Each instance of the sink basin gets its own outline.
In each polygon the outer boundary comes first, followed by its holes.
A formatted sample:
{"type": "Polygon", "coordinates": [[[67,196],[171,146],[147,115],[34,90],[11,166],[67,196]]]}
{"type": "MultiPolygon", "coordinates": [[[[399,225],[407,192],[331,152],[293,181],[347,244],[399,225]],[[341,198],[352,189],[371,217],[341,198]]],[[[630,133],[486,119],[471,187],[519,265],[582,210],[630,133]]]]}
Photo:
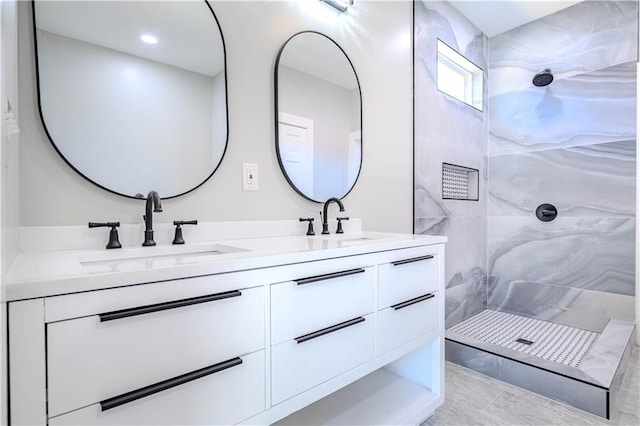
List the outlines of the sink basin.
{"type": "Polygon", "coordinates": [[[190,258],[242,252],[248,251],[248,250],[220,244],[185,245],[158,246],[150,247],[142,247],[108,250],[83,253],[77,255],[80,265],[87,266],[105,263],[118,263],[167,258],[190,258]]]}
{"type": "Polygon", "coordinates": [[[325,238],[322,240],[329,242],[336,242],[338,246],[343,246],[341,247],[360,244],[370,242],[378,239],[378,238],[367,236],[352,236],[345,235],[341,236],[334,236],[325,238]]]}

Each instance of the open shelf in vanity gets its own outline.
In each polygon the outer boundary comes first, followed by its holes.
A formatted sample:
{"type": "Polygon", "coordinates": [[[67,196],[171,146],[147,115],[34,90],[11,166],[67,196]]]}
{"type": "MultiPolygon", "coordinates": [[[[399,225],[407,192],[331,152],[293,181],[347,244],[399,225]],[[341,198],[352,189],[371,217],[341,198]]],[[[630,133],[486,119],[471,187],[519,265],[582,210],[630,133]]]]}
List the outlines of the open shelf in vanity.
{"type": "MultiPolygon", "coordinates": [[[[275,424],[280,425],[328,425],[332,424],[353,425],[389,425],[418,424],[425,420],[425,413],[431,413],[435,406],[439,406],[443,398],[441,391],[434,392],[428,387],[415,382],[394,372],[391,368],[383,367],[354,382],[318,401],[290,415],[275,424]]],[[[439,380],[432,378],[431,384],[437,384],[439,380]]],[[[431,345],[439,345],[436,340],[431,345]]]]}

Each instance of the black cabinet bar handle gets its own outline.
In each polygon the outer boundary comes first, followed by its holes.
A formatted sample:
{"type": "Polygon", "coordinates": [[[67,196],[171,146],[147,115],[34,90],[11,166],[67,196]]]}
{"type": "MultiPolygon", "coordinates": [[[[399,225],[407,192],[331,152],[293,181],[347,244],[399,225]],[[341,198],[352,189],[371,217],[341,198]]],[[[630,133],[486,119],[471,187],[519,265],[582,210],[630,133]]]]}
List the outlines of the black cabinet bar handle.
{"type": "Polygon", "coordinates": [[[390,306],[395,310],[398,310],[412,305],[432,298],[436,296],[433,294],[426,294],[421,296],[420,296],[395,305],[390,306]]]}
{"type": "Polygon", "coordinates": [[[203,296],[201,296],[173,301],[160,303],[115,311],[99,314],[100,320],[102,322],[120,319],[128,317],[146,314],[165,310],[177,308],[224,299],[241,296],[242,293],[238,290],[237,290],[203,296]]]}
{"type": "Polygon", "coordinates": [[[424,256],[397,261],[391,262],[394,266],[396,266],[409,263],[416,262],[424,260],[432,259],[435,257],[432,255],[428,255],[424,256]]]}
{"type": "Polygon", "coordinates": [[[299,344],[316,338],[348,327],[365,321],[365,317],[357,317],[352,319],[329,327],[295,338],[297,344],[299,344]]]}
{"type": "Polygon", "coordinates": [[[357,268],[359,269],[355,269],[332,273],[315,276],[293,280],[299,285],[311,283],[319,281],[325,280],[342,277],[346,276],[365,272],[365,269],[361,268],[357,268]]]}
{"type": "Polygon", "coordinates": [[[181,375],[167,380],[132,391],[104,400],[100,402],[102,412],[145,397],[189,382],[221,371],[244,363],[241,358],[237,357],[232,359],[181,375]]]}

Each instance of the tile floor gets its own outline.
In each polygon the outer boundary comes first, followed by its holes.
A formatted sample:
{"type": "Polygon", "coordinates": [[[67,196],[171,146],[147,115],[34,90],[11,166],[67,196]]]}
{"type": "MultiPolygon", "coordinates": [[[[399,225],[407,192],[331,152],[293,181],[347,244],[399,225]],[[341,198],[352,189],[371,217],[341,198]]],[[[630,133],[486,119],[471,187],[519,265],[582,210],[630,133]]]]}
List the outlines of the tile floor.
{"type": "Polygon", "coordinates": [[[451,425],[608,425],[627,425],[640,426],[640,348],[635,349],[612,414],[612,419],[608,421],[564,404],[481,374],[447,361],[445,371],[445,403],[428,419],[424,422],[422,426],[451,425]]]}

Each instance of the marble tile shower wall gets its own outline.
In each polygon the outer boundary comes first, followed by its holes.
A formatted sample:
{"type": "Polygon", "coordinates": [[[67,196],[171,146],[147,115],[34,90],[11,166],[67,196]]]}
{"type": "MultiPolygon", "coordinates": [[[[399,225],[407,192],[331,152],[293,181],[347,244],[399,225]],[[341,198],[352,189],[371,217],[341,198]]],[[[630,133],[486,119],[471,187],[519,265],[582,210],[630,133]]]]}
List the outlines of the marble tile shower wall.
{"type": "Polygon", "coordinates": [[[488,200],[488,307],[598,331],[612,318],[634,321],[636,116],[637,1],[590,1],[585,2],[490,39],[489,70],[488,200]],[[537,206],[543,203],[555,204],[559,212],[556,220],[546,223],[537,220],[534,213],[537,206]],[[531,77],[544,68],[551,68],[555,81],[545,88],[531,86],[531,77]]]}
{"type": "MultiPolygon", "coordinates": [[[[446,248],[446,300],[445,304],[447,328],[475,314],[485,307],[487,298],[486,273],[487,240],[486,235],[486,157],[487,147],[486,100],[483,113],[438,91],[435,84],[437,50],[436,46],[438,38],[455,49],[481,68],[486,70],[487,40],[483,34],[446,1],[414,1],[414,39],[415,165],[415,192],[414,231],[419,234],[446,235],[450,238],[446,248]],[[480,195],[478,201],[442,200],[442,165],[443,161],[480,170],[480,195]]],[[[485,101],[487,98],[487,80],[485,71],[485,101]]]]}

